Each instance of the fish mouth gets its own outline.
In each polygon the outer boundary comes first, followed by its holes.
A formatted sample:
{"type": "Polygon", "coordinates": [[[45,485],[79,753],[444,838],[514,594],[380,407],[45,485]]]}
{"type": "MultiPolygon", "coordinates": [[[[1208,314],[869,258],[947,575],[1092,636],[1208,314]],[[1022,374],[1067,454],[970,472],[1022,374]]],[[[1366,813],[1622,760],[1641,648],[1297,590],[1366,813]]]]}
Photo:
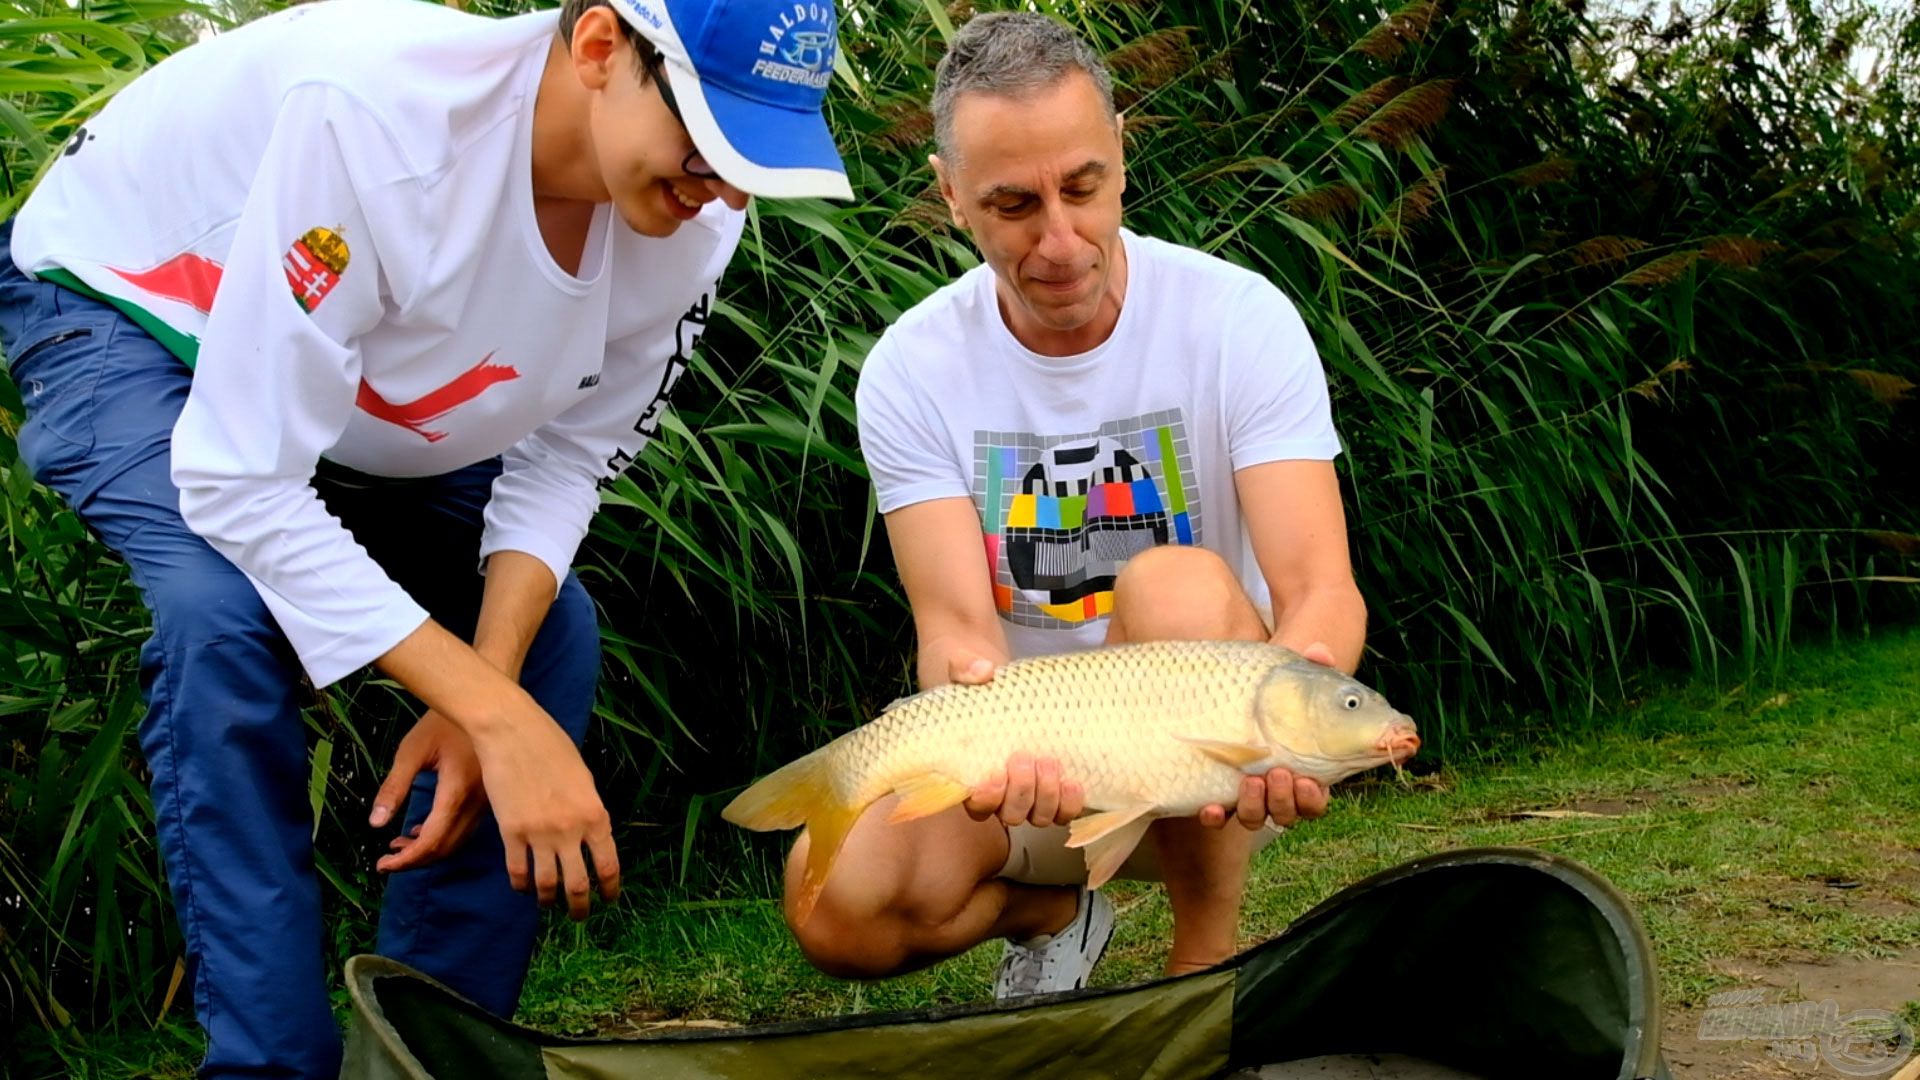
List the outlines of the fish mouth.
{"type": "Polygon", "coordinates": [[[1386,755],[1389,763],[1398,767],[1416,754],[1421,744],[1415,725],[1408,721],[1401,720],[1390,723],[1384,730],[1375,745],[1376,750],[1386,755]]]}

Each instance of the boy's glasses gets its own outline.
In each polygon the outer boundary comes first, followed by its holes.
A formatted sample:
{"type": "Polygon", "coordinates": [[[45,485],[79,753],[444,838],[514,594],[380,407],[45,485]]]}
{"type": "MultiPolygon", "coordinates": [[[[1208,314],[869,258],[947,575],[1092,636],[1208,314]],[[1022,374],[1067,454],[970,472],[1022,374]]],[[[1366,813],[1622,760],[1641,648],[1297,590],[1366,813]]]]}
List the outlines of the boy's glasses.
{"type": "MultiPolygon", "coordinates": [[[[669,111],[685,130],[686,123],[668,83],[664,69],[664,58],[659,52],[649,50],[649,55],[643,62],[651,81],[658,89],[664,103],[669,111]]],[[[708,164],[697,148],[687,155],[681,166],[684,173],[697,179],[710,180],[722,179],[708,164]]]]}

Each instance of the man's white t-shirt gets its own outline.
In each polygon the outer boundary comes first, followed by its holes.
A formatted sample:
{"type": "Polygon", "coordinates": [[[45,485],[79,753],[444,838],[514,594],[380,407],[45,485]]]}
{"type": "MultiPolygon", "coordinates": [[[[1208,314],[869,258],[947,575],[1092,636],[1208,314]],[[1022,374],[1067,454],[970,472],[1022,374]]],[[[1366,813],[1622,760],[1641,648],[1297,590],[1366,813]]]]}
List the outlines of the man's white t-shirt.
{"type": "Polygon", "coordinates": [[[86,121],[16,218],[12,252],[20,269],[112,301],[194,369],[190,396],[172,436],[172,470],[186,523],[248,574],[319,687],[371,662],[421,625],[427,615],[355,542],[308,484],[320,458],[378,477],[434,476],[503,454],[504,468],[485,511],[481,557],[512,549],[538,557],[562,580],[608,484],[651,438],[707,319],[715,284],[737,246],[744,215],[716,201],[666,239],[639,236],[604,204],[596,209],[577,275],[553,261],[535,219],[531,175],[532,112],[558,12],[494,20],[415,0],[327,0],[270,15],[170,56],[86,121]]]}
{"type": "Polygon", "coordinates": [[[1235,570],[1255,605],[1270,612],[1270,593],[1247,536],[1234,484],[1235,470],[1278,460],[1333,460],[1340,451],[1323,371],[1309,333],[1290,300],[1263,277],[1205,253],[1121,229],[1129,273],[1121,314],[1109,339],[1086,353],[1059,358],[1036,354],[1017,341],[1003,321],[991,267],[979,265],[910,310],[883,334],[864,363],[855,395],[860,444],[884,514],[932,498],[968,497],[978,511],[996,604],[1013,658],[1098,646],[1105,635],[1114,578],[1128,557],[1161,543],[1192,544],[1215,551],[1235,570]]]}

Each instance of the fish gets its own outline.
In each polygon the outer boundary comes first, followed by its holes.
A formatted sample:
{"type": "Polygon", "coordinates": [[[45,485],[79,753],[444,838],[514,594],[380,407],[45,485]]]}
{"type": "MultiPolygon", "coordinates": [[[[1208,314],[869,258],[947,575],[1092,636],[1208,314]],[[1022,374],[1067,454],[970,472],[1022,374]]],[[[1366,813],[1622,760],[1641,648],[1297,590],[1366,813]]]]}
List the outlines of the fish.
{"type": "Polygon", "coordinates": [[[1280,767],[1329,785],[1379,765],[1399,766],[1420,747],[1417,725],[1361,680],[1275,644],[1247,641],[1158,641],[1116,644],[1010,661],[983,684],[948,684],[896,699],[870,720],[754,782],[723,808],[722,819],[754,832],[804,828],[810,847],[791,910],[802,925],[811,913],[849,831],[869,806],[891,794],[899,801],[887,820],[903,824],[963,804],[974,786],[997,775],[1015,751],[1059,759],[1062,777],[1082,785],[1086,812],[1069,824],[1068,847],[1082,850],[1093,889],[1111,880],[1157,818],[1194,815],[1207,805],[1235,806],[1242,778],[1280,767]]]}

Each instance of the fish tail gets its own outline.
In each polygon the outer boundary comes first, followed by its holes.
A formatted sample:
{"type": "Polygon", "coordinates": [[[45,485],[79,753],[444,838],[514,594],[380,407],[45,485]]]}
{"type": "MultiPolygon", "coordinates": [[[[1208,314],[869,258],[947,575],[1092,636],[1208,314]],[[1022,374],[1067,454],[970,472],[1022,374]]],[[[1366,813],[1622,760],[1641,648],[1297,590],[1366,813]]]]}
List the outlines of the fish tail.
{"type": "Polygon", "coordinates": [[[747,788],[722,811],[723,819],[745,828],[761,831],[805,827],[809,847],[801,883],[792,901],[796,922],[804,923],[812,911],[840,849],[863,808],[841,800],[830,780],[831,744],[791,762],[747,788]]]}
{"type": "Polygon", "coordinates": [[[830,744],[798,758],[751,785],[732,800],[722,812],[723,819],[738,826],[757,831],[785,830],[805,826],[818,802],[833,797],[828,772],[830,744]]]}

